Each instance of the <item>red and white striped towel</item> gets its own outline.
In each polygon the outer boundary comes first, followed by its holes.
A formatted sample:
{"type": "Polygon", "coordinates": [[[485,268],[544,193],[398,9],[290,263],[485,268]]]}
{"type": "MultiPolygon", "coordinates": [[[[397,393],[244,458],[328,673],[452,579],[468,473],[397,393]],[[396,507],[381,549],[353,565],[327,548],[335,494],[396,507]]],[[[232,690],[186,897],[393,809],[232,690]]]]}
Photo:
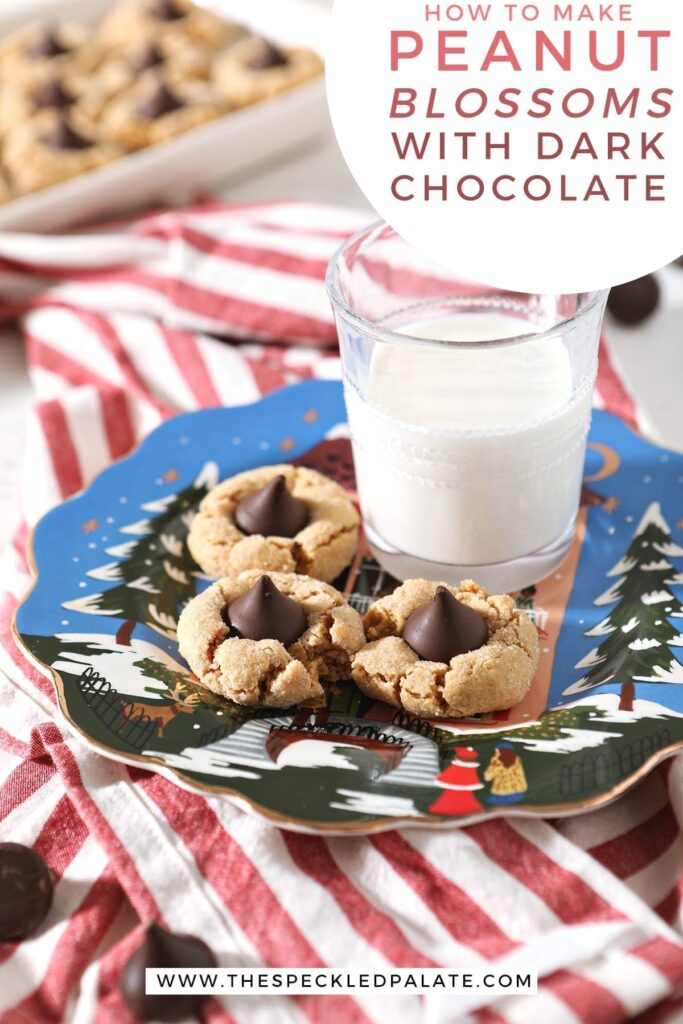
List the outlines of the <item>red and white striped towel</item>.
{"type": "MultiPolygon", "coordinates": [[[[225,800],[188,795],[160,776],[110,762],[82,746],[59,722],[51,685],[20,656],[11,638],[10,617],[30,581],[25,555],[26,530],[39,516],[126,452],[164,417],[199,406],[243,403],[290,381],[338,374],[333,325],[322,282],[326,262],[340,240],[360,224],[357,216],[330,208],[277,203],[251,207],[208,206],[147,216],[67,237],[0,236],[0,312],[21,318],[36,399],[28,434],[22,526],[4,560],[0,598],[1,744],[6,754],[0,779],[0,838],[31,844],[45,857],[57,880],[54,907],[38,935],[20,945],[0,944],[0,1020],[6,1024],[131,1022],[115,984],[122,964],[139,939],[141,921],[158,918],[174,929],[202,935],[226,965],[349,966],[506,965],[538,969],[542,975],[538,997],[489,998],[479,992],[468,1003],[361,991],[357,996],[241,997],[206,1005],[206,1020],[260,1024],[425,1022],[606,1022],[680,1020],[683,1013],[683,851],[678,820],[683,813],[683,757],[672,760],[610,808],[564,822],[500,820],[452,832],[396,831],[373,837],[323,839],[283,832],[237,810],[225,800]]],[[[600,403],[633,420],[637,413],[603,349],[598,389],[600,403]]]]}

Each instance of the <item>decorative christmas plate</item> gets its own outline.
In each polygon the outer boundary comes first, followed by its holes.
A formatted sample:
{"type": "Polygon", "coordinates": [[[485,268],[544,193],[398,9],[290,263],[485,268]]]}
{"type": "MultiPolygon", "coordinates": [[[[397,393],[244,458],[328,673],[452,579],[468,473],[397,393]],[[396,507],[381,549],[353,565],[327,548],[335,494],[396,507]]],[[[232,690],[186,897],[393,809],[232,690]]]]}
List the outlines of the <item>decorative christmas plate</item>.
{"type": "MultiPolygon", "coordinates": [[[[350,683],[336,686],[325,706],[279,713],[242,709],[199,688],[178,653],[175,632],[179,608],[206,584],[186,547],[188,525],[200,499],[218,479],[257,465],[286,459],[323,470],[352,491],[354,482],[341,387],[333,382],[312,382],[285,389],[253,405],[186,414],[164,424],[130,457],[109,468],[82,494],[50,512],[39,525],[33,539],[36,583],[15,618],[20,646],[55,681],[63,714],[88,743],[106,755],[164,773],[184,786],[221,793],[284,827],[308,831],[372,831],[399,826],[451,826],[494,814],[557,815],[582,811],[611,799],[683,744],[683,604],[683,457],[651,446],[611,415],[597,411],[592,425],[580,514],[573,548],[557,574],[516,597],[538,627],[542,654],[532,691],[517,709],[458,722],[423,722],[366,698],[350,683]]],[[[396,584],[362,550],[337,585],[360,611],[396,584]]]]}

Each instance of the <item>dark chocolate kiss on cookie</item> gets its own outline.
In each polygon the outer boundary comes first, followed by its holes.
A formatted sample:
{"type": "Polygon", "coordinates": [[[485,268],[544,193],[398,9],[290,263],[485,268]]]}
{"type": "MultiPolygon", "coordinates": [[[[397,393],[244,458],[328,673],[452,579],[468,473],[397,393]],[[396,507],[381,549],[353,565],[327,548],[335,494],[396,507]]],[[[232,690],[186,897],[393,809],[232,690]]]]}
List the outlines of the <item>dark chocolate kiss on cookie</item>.
{"type": "Polygon", "coordinates": [[[20,940],[34,932],[46,916],[51,904],[53,892],[53,882],[49,869],[41,857],[32,849],[20,844],[8,842],[0,844],[0,941],[20,940]]]}
{"type": "Polygon", "coordinates": [[[310,518],[305,503],[293,496],[287,487],[285,475],[278,475],[262,488],[249,495],[237,505],[233,519],[240,530],[249,535],[292,537],[305,528],[310,518]]]}
{"type": "Polygon", "coordinates": [[[295,600],[280,592],[268,575],[263,575],[248,592],[231,604],[227,610],[228,624],[242,639],[261,640],[270,639],[279,641],[286,647],[290,646],[305,632],[308,622],[307,617],[302,607],[295,600]]]}
{"type": "Polygon", "coordinates": [[[145,969],[201,968],[208,969],[216,967],[216,959],[208,946],[202,940],[186,934],[173,934],[154,922],[147,927],[141,945],[131,956],[124,966],[119,982],[119,988],[126,1003],[136,1018],[143,1020],[177,1021],[195,1016],[204,996],[189,993],[177,996],[149,995],[145,993],[145,969]]]}
{"type": "Polygon", "coordinates": [[[139,73],[162,64],[164,60],[163,54],[159,50],[153,43],[149,43],[134,54],[129,64],[130,69],[135,73],[139,73]]]}
{"type": "Polygon", "coordinates": [[[183,101],[168,89],[163,83],[159,83],[159,85],[145,101],[137,107],[136,111],[139,116],[148,120],[153,120],[166,114],[183,107],[183,101]]]}
{"type": "Polygon", "coordinates": [[[93,145],[92,141],[82,136],[78,133],[64,120],[60,118],[52,130],[43,137],[43,141],[54,148],[62,150],[79,150],[89,148],[93,145]]]}
{"type": "Polygon", "coordinates": [[[38,58],[49,58],[61,55],[69,52],[69,47],[63,45],[55,34],[46,29],[28,49],[28,54],[33,57],[38,58]]]}
{"type": "Polygon", "coordinates": [[[45,82],[39,85],[33,94],[33,99],[36,105],[40,108],[50,108],[63,109],[69,107],[74,103],[75,99],[73,95],[66,91],[59,81],[53,79],[45,82]]]}
{"type": "Polygon", "coordinates": [[[248,63],[248,67],[253,70],[265,70],[277,67],[286,66],[289,62],[288,57],[278,48],[266,40],[261,40],[257,51],[248,63]]]}
{"type": "Polygon", "coordinates": [[[152,14],[164,21],[171,21],[180,20],[188,13],[171,0],[156,0],[151,9],[152,14]]]}
{"type": "Polygon", "coordinates": [[[431,601],[419,607],[408,617],[403,630],[403,639],[423,660],[448,664],[453,657],[482,647],[488,640],[488,629],[483,617],[456,599],[447,588],[440,585],[431,601]]]}

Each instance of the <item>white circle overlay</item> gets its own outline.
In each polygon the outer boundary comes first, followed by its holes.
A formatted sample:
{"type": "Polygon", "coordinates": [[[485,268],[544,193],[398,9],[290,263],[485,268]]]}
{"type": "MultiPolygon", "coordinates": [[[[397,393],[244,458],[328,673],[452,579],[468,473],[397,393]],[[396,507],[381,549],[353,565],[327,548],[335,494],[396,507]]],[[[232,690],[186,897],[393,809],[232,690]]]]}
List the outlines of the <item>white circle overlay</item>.
{"type": "MultiPolygon", "coordinates": [[[[457,275],[498,288],[545,293],[595,291],[637,278],[677,258],[683,251],[683,125],[679,106],[683,92],[683,5],[669,0],[634,0],[629,4],[551,2],[511,5],[496,0],[455,4],[430,0],[335,0],[326,63],[328,102],[338,142],[355,181],[376,210],[410,245],[457,275]],[[544,47],[545,69],[535,70],[537,32],[544,33],[564,59],[565,32],[571,32],[571,70],[562,69],[544,47]],[[498,32],[504,32],[520,69],[500,60],[481,68],[498,32]],[[394,90],[415,90],[415,112],[411,117],[390,118],[394,90]],[[601,9],[630,10],[630,21],[575,20],[580,11],[598,14],[601,9]],[[596,70],[590,59],[591,37],[596,60],[609,65],[618,55],[619,30],[624,32],[624,64],[613,70],[596,70]],[[400,160],[393,132],[402,149],[411,131],[420,147],[431,132],[421,160],[412,147],[400,160]],[[467,65],[467,70],[439,70],[439,32],[466,33],[442,38],[444,62],[467,65]],[[418,56],[400,56],[392,71],[392,32],[410,33],[394,43],[401,55],[422,47],[418,56]],[[524,187],[537,196],[547,189],[538,176],[548,178],[551,193],[540,202],[525,196],[524,187]],[[551,159],[538,159],[538,132],[545,133],[543,154],[562,153],[551,159]],[[467,12],[477,7],[489,10],[489,19],[473,21],[467,12]],[[575,21],[555,21],[556,9],[573,9],[575,21]],[[604,115],[609,90],[626,111],[617,116],[613,99],[604,115]],[[650,196],[664,196],[663,201],[647,201],[646,175],[651,177],[650,196]],[[425,20],[426,8],[443,12],[440,20],[425,20]],[[458,193],[479,194],[479,178],[484,187],[482,197],[468,201],[458,193]],[[510,117],[500,117],[517,101],[519,112],[510,117]],[[668,32],[671,36],[657,40],[642,33],[668,32]],[[477,133],[467,141],[467,156],[459,133],[477,133]],[[544,101],[552,106],[547,117],[529,116],[545,110],[544,101]],[[516,195],[510,202],[494,196],[495,183],[499,195],[516,195]],[[656,45],[658,69],[649,66],[656,45]],[[634,107],[628,102],[633,90],[638,90],[634,107]],[[516,8],[515,20],[508,20],[508,8],[516,8]],[[484,106],[477,116],[460,116],[484,106]],[[447,199],[439,189],[446,177],[447,199]],[[425,178],[432,190],[425,199],[425,178]]],[[[500,57],[511,51],[499,40],[492,53],[500,57]]]]}

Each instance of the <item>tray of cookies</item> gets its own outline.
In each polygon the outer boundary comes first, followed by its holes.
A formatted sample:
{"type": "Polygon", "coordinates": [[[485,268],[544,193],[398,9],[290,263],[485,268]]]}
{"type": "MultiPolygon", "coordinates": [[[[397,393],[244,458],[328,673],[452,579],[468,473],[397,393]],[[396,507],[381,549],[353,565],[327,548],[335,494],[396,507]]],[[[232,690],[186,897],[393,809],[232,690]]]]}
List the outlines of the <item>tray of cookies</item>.
{"type": "Polygon", "coordinates": [[[226,182],[314,138],[327,124],[322,58],[326,23],[324,13],[297,0],[264,1],[256,4],[218,0],[210,7],[194,0],[68,0],[58,8],[45,2],[22,5],[20,16],[0,16],[0,230],[49,230],[152,202],[189,196],[200,187],[226,182]]]}
{"type": "Polygon", "coordinates": [[[683,748],[683,699],[680,626],[683,549],[676,540],[676,490],[683,479],[683,457],[648,444],[615,416],[596,410],[591,428],[579,525],[568,557],[550,577],[513,595],[491,593],[472,579],[454,585],[426,579],[395,580],[374,561],[362,536],[341,384],[311,381],[284,389],[248,406],[204,410],[176,417],[158,427],[132,456],[111,466],[80,495],[53,510],[38,525],[31,540],[36,583],[15,617],[19,646],[54,683],[65,720],[90,746],[111,758],[160,772],[186,788],[221,795],[285,828],[318,833],[372,832],[397,826],[450,827],[499,814],[570,815],[603,804],[630,786],[661,759],[683,748]]]}

